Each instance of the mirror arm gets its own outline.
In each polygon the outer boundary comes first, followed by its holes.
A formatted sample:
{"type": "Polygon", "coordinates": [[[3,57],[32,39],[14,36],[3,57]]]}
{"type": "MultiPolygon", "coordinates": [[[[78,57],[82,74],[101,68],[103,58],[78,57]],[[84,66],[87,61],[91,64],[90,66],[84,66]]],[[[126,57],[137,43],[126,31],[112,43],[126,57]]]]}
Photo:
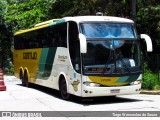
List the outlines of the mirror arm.
{"type": "Polygon", "coordinates": [[[152,52],[153,51],[152,42],[151,38],[147,35],[146,34],[142,34],[141,33],[140,38],[145,40],[147,48],[147,50],[148,52],[152,52]]]}

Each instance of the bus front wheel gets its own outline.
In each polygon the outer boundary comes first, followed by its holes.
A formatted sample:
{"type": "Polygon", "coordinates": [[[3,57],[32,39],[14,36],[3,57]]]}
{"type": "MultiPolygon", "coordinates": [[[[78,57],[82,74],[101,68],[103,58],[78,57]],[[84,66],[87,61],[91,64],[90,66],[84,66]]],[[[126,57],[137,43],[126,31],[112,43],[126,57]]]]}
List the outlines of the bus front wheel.
{"type": "Polygon", "coordinates": [[[60,91],[62,99],[66,100],[70,98],[70,95],[67,91],[67,86],[66,82],[64,78],[62,78],[60,82],[59,88],[60,86],[60,91]]]}

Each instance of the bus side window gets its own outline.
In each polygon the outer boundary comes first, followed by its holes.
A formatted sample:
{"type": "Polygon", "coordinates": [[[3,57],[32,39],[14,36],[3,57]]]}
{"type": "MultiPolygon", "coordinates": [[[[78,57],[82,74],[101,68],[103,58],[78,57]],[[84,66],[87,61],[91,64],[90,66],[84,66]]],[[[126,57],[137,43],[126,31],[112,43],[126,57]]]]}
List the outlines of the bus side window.
{"type": "Polygon", "coordinates": [[[67,23],[63,23],[63,24],[58,25],[58,31],[59,39],[58,37],[59,42],[59,46],[62,47],[67,47],[67,38],[66,40],[67,36],[67,23]]]}
{"type": "Polygon", "coordinates": [[[51,36],[50,44],[52,44],[52,46],[57,47],[67,47],[67,38],[66,40],[67,36],[67,23],[61,23],[63,24],[54,25],[56,26],[51,26],[51,27],[50,29],[51,33],[50,37],[51,36]]]}
{"type": "Polygon", "coordinates": [[[23,39],[19,36],[21,35],[16,35],[14,38],[14,49],[18,50],[22,48],[22,44],[21,39],[23,39]]]}
{"type": "Polygon", "coordinates": [[[48,35],[49,33],[48,37],[49,36],[48,40],[48,44],[50,44],[47,46],[52,47],[58,47],[59,45],[58,36],[57,31],[55,26],[51,26],[48,30],[48,35]]]}

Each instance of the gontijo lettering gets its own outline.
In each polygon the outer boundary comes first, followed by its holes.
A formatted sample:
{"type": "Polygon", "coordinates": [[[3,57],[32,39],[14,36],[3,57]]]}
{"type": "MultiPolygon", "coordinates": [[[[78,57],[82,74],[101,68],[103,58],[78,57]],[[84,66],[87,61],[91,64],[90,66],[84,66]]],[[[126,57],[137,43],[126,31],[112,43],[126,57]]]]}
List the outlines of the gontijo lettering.
{"type": "Polygon", "coordinates": [[[31,59],[36,60],[37,58],[37,52],[23,52],[23,59],[31,59]]]}
{"type": "Polygon", "coordinates": [[[65,61],[67,58],[67,56],[64,56],[58,55],[58,60],[61,61],[65,62],[65,61]]]}

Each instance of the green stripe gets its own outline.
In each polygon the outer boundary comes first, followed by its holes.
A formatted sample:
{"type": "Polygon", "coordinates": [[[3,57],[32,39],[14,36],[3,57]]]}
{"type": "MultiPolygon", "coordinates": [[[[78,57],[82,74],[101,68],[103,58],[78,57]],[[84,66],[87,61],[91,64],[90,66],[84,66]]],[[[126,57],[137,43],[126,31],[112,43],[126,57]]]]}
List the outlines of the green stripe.
{"type": "Polygon", "coordinates": [[[39,64],[39,68],[37,76],[37,78],[46,79],[48,79],[49,75],[50,76],[53,64],[53,62],[55,57],[56,49],[58,48],[55,47],[53,48],[43,48],[42,50],[40,59],[39,64]]]}
{"type": "Polygon", "coordinates": [[[116,81],[121,83],[126,82],[129,77],[130,76],[123,76],[125,77],[121,77],[116,81]]]}
{"type": "Polygon", "coordinates": [[[49,24],[48,26],[50,26],[60,24],[65,22],[65,20],[60,20],[49,24]]]}
{"type": "Polygon", "coordinates": [[[126,82],[130,83],[136,81],[138,79],[139,75],[131,75],[133,76],[128,76],[120,77],[117,81],[117,83],[121,82],[120,83],[126,82]]]}
{"type": "Polygon", "coordinates": [[[132,75],[132,77],[131,75],[127,81],[128,82],[130,83],[136,81],[138,79],[139,75],[132,75]]]}

